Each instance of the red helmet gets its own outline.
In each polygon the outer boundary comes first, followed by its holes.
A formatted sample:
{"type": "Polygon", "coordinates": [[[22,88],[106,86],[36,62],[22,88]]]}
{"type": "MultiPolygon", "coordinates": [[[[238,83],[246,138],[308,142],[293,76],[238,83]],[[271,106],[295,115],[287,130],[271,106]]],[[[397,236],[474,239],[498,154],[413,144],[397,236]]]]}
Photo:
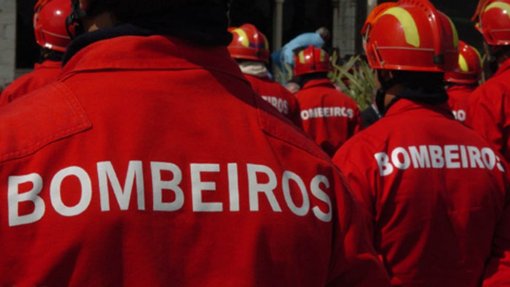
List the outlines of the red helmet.
{"type": "Polygon", "coordinates": [[[39,46],[59,52],[64,52],[71,40],[66,29],[66,19],[71,11],[71,0],[39,0],[34,7],[34,16],[33,21],[36,41],[39,46]]]}
{"type": "Polygon", "coordinates": [[[300,76],[306,74],[325,72],[330,72],[331,70],[330,58],[327,52],[321,49],[314,46],[308,46],[308,47],[300,51],[294,55],[294,59],[295,63],[293,72],[295,76],[300,76]]]}
{"type": "Polygon", "coordinates": [[[476,27],[482,34],[487,44],[495,46],[498,45],[510,45],[510,0],[480,0],[474,19],[478,18],[476,27]]]}
{"type": "Polygon", "coordinates": [[[231,57],[237,59],[252,60],[264,62],[268,62],[269,58],[269,44],[265,35],[261,32],[252,24],[245,24],[239,27],[234,27],[229,29],[233,36],[233,40],[228,47],[231,57]]]}
{"type": "Polygon", "coordinates": [[[375,69],[416,71],[429,72],[444,72],[453,69],[457,62],[457,53],[458,35],[453,23],[447,16],[440,12],[427,0],[401,0],[397,2],[381,4],[370,14],[362,30],[364,37],[364,46],[370,66],[375,69]]]}
{"type": "Polygon", "coordinates": [[[481,58],[479,53],[477,49],[467,44],[460,40],[458,50],[459,55],[458,64],[454,71],[448,72],[445,75],[445,80],[448,82],[460,84],[475,84],[479,81],[482,70],[481,62],[481,58]]]}

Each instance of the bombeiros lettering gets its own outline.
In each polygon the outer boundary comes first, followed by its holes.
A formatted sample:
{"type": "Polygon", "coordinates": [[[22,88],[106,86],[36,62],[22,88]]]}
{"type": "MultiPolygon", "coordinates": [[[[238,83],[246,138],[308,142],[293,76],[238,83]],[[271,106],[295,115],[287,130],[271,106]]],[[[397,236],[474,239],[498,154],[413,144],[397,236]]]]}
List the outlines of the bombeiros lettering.
{"type": "Polygon", "coordinates": [[[316,107],[311,109],[302,110],[300,115],[302,120],[307,120],[315,118],[327,118],[340,117],[352,119],[354,116],[354,110],[350,108],[344,107],[316,107]]]}
{"type": "Polygon", "coordinates": [[[458,110],[452,110],[454,117],[457,121],[464,122],[466,119],[466,112],[464,110],[460,109],[458,110]]]}
{"type": "Polygon", "coordinates": [[[262,97],[265,101],[269,103],[279,111],[280,113],[285,114],[287,115],[289,112],[289,105],[288,101],[283,99],[272,96],[270,96],[262,95],[262,97]]]}
{"type": "Polygon", "coordinates": [[[332,218],[332,202],[330,196],[330,181],[326,176],[318,174],[307,180],[294,171],[284,170],[280,175],[267,165],[249,163],[241,165],[237,163],[220,164],[216,163],[191,163],[184,169],[176,164],[168,162],[149,162],[146,167],[142,161],[133,160],[128,163],[123,184],[119,179],[115,166],[109,161],[98,162],[93,173],[77,166],[64,167],[50,178],[44,178],[37,173],[8,176],[8,223],[11,227],[34,223],[40,220],[51,210],[63,217],[78,216],[92,208],[98,208],[102,212],[110,212],[113,206],[124,212],[132,208],[140,211],[167,212],[174,212],[184,209],[186,201],[195,213],[239,212],[244,208],[251,213],[269,210],[276,213],[289,213],[295,216],[313,216],[322,222],[330,222],[332,218]],[[65,195],[71,193],[78,199],[71,203],[65,200],[65,195]],[[66,183],[72,182],[72,191],[66,183]],[[144,174],[144,167],[150,170],[144,174]],[[91,204],[99,200],[99,205],[91,204]],[[149,195],[152,205],[148,204],[149,195]],[[219,178],[228,180],[220,182],[219,178]],[[150,186],[152,190],[145,190],[150,186]]]}
{"type": "Polygon", "coordinates": [[[411,168],[418,169],[425,169],[429,168],[438,169],[472,169],[476,168],[492,170],[496,169],[505,173],[504,167],[501,162],[501,160],[492,149],[487,147],[479,148],[474,146],[456,145],[419,145],[421,146],[396,147],[388,153],[384,152],[375,153],[374,157],[377,163],[381,177],[390,175],[397,170],[406,170],[411,168]]]}

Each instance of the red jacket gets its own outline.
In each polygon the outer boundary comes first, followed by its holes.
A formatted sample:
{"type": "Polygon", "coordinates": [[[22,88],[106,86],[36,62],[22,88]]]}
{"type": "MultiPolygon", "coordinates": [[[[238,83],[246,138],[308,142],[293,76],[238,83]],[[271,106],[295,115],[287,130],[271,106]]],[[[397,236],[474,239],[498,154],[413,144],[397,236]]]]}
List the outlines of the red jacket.
{"type": "Polygon", "coordinates": [[[468,100],[468,107],[466,125],[471,127],[491,143],[497,150],[501,152],[508,161],[510,160],[510,59],[504,62],[499,68],[496,74],[472,93],[468,100]]]}
{"type": "Polygon", "coordinates": [[[300,113],[299,105],[294,95],[279,83],[275,82],[268,78],[263,78],[247,74],[243,74],[250,83],[253,89],[258,94],[266,101],[276,108],[277,110],[288,118],[294,123],[298,126],[301,126],[300,113]]]}
{"type": "Polygon", "coordinates": [[[59,81],[0,109],[0,190],[5,196],[0,202],[0,286],[343,286],[386,286],[384,271],[376,258],[354,204],[340,174],[322,152],[253,92],[225,48],[202,48],[164,36],[123,36],[93,43],[83,48],[67,62],[59,81]]]}
{"type": "Polygon", "coordinates": [[[471,93],[475,90],[476,86],[464,85],[452,85],[447,89],[448,97],[448,104],[456,120],[460,121],[460,122],[464,123],[466,119],[467,101],[471,93]]]}
{"type": "Polygon", "coordinates": [[[5,89],[1,94],[0,99],[0,106],[7,104],[20,97],[38,89],[56,80],[61,72],[61,62],[55,61],[46,60],[40,64],[36,64],[33,71],[17,79],[8,86],[5,89]]]}
{"type": "Polygon", "coordinates": [[[331,157],[337,149],[359,129],[360,123],[360,112],[355,101],[348,96],[337,90],[333,84],[327,79],[309,80],[295,96],[298,100],[301,110],[301,117],[303,130],[312,137],[318,145],[319,144],[331,157]]]}
{"type": "Polygon", "coordinates": [[[365,208],[372,221],[373,238],[376,249],[382,256],[394,286],[423,287],[427,286],[470,287],[478,286],[483,275],[485,263],[491,258],[493,266],[498,266],[498,256],[507,256],[504,261],[508,263],[510,236],[510,215],[508,186],[509,182],[505,174],[506,163],[489,147],[487,143],[472,131],[455,121],[447,107],[436,107],[424,106],[402,99],[394,104],[383,118],[348,141],[334,157],[334,162],[342,169],[355,195],[365,208]],[[498,230],[497,223],[503,217],[502,228],[498,230]],[[494,238],[497,245],[492,246],[494,238]]]}

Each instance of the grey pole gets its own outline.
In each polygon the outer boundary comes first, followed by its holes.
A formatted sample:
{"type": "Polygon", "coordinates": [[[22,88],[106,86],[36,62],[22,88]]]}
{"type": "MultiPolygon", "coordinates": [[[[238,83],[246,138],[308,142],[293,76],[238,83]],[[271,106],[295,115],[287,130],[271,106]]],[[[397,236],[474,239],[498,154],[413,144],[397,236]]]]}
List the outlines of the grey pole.
{"type": "Polygon", "coordinates": [[[281,48],[282,46],[283,24],[283,5],[285,0],[275,0],[275,5],[273,23],[273,50],[277,50],[281,48]]]}
{"type": "Polygon", "coordinates": [[[333,15],[332,16],[332,46],[336,48],[340,48],[340,37],[339,24],[340,10],[339,8],[340,4],[340,0],[332,0],[333,15]]]}

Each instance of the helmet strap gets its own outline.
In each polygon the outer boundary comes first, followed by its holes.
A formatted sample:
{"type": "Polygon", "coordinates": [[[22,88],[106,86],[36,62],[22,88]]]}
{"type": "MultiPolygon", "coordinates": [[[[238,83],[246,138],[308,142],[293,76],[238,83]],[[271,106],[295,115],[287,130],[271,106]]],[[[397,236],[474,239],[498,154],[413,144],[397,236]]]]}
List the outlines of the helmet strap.
{"type": "Polygon", "coordinates": [[[81,9],[80,6],[79,0],[72,0],[71,14],[66,18],[66,26],[67,32],[71,39],[73,39],[82,34],[84,34],[85,31],[83,26],[82,19],[87,15],[86,12],[81,9]]]}

